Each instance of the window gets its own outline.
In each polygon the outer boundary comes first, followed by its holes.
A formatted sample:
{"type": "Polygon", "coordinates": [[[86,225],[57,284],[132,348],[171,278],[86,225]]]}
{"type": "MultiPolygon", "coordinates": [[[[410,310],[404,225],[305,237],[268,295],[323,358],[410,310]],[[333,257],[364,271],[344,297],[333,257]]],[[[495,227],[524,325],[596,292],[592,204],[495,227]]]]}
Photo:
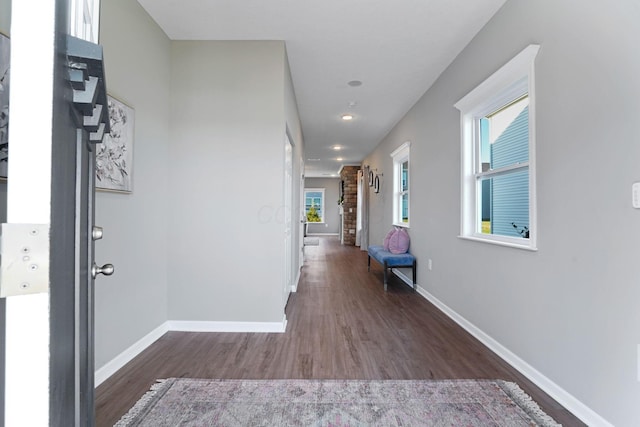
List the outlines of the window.
{"type": "Polygon", "coordinates": [[[409,227],[409,158],[410,142],[407,141],[390,154],[393,159],[394,169],[393,181],[394,179],[393,218],[394,225],[400,226],[409,227]]]}
{"type": "Polygon", "coordinates": [[[307,222],[320,223],[324,223],[324,200],[325,188],[309,188],[304,190],[305,206],[305,211],[307,222]]]}
{"type": "Polygon", "coordinates": [[[461,237],[528,249],[536,249],[535,145],[534,86],[534,60],[539,49],[539,45],[530,45],[456,104],[461,113],[462,157],[461,237]]]}
{"type": "Polygon", "coordinates": [[[98,43],[99,25],[100,0],[71,0],[70,5],[70,35],[94,43],[98,43]]]}

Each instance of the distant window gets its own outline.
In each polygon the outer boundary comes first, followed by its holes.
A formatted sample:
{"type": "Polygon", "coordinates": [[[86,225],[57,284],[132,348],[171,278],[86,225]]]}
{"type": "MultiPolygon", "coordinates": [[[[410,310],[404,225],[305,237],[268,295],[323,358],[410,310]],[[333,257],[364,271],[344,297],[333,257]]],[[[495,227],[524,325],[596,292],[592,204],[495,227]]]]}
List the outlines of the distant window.
{"type": "Polygon", "coordinates": [[[506,245],[532,249],[536,249],[535,166],[533,63],[539,47],[532,44],[456,104],[462,115],[462,204],[461,237],[468,238],[506,245]]]}
{"type": "Polygon", "coordinates": [[[394,225],[409,227],[409,207],[410,195],[409,172],[410,142],[407,141],[390,154],[393,159],[394,168],[393,183],[394,187],[393,212],[393,221],[394,225]]]}
{"type": "Polygon", "coordinates": [[[307,222],[318,223],[324,223],[324,212],[325,188],[309,188],[304,190],[305,206],[305,211],[307,222]]]}

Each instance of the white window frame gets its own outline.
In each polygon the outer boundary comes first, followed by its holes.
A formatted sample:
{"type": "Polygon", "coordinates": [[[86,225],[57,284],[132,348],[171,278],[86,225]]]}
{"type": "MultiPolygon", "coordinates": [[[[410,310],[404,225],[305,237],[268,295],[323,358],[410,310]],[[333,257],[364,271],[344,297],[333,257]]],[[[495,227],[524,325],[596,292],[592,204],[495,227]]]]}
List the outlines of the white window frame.
{"type": "Polygon", "coordinates": [[[321,210],[322,214],[320,222],[308,222],[308,224],[324,224],[325,222],[326,211],[325,210],[326,203],[325,192],[325,188],[304,188],[304,194],[303,192],[304,202],[304,218],[306,219],[307,216],[306,205],[307,192],[322,192],[321,210]]]}
{"type": "Polygon", "coordinates": [[[540,46],[532,44],[528,46],[511,60],[454,105],[461,113],[461,225],[460,238],[529,250],[537,250],[536,162],[535,153],[535,113],[534,62],[540,46]],[[528,168],[529,176],[529,239],[481,233],[481,217],[480,213],[481,195],[479,178],[482,174],[479,148],[480,144],[479,119],[527,93],[529,98],[529,158],[528,165],[518,165],[528,168]]]}
{"type": "Polygon", "coordinates": [[[411,219],[410,208],[411,201],[410,192],[411,180],[410,176],[411,172],[410,151],[411,141],[406,141],[390,154],[393,160],[393,166],[394,170],[393,175],[393,225],[396,226],[409,228],[411,219]],[[402,190],[402,165],[405,161],[408,162],[409,181],[406,192],[402,190]],[[402,198],[406,193],[408,200],[408,221],[403,223],[402,216],[402,198]]]}

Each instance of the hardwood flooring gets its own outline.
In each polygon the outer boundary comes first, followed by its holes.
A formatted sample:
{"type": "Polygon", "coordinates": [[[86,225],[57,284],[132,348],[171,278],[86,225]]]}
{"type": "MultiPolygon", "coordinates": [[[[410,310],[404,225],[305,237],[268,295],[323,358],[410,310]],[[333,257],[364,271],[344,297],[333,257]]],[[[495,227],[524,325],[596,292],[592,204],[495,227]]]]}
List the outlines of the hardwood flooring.
{"type": "Polygon", "coordinates": [[[98,387],[96,394],[96,426],[111,426],[147,391],[157,378],[180,377],[246,379],[278,379],[301,378],[330,379],[502,379],[516,382],[550,415],[565,426],[580,426],[585,425],[456,324],[431,304],[394,276],[390,277],[388,293],[383,291],[382,268],[373,261],[371,271],[367,273],[367,255],[358,248],[341,245],[336,237],[321,237],[319,246],[305,246],[305,262],[297,292],[291,295],[286,309],[288,324],[286,333],[281,334],[169,332],[98,387]]]}

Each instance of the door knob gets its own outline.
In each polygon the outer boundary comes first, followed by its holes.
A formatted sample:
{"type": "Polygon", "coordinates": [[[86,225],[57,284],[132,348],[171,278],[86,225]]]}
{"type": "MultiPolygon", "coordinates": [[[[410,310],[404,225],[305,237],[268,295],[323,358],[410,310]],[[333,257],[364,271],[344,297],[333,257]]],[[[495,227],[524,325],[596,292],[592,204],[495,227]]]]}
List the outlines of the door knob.
{"type": "Polygon", "coordinates": [[[103,238],[103,229],[102,227],[94,226],[92,229],[92,238],[94,241],[99,240],[103,238]]]}
{"type": "Polygon", "coordinates": [[[111,264],[106,264],[101,267],[94,263],[91,270],[92,277],[95,279],[98,274],[102,274],[106,276],[111,276],[114,272],[115,270],[113,265],[111,264]]]}

